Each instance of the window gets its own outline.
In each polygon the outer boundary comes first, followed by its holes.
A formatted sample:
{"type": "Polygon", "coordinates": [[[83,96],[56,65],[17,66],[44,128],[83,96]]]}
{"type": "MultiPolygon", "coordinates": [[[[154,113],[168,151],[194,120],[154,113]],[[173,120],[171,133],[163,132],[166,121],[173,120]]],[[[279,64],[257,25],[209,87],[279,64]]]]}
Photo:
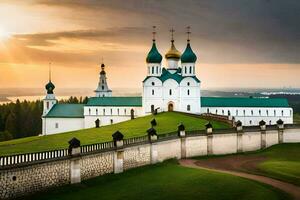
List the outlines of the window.
{"type": "Polygon", "coordinates": [[[104,86],[102,84],[102,90],[104,90],[104,86]]]}
{"type": "Polygon", "coordinates": [[[117,115],[119,115],[119,107],[117,110],[117,115]]]}
{"type": "Polygon", "coordinates": [[[284,111],[282,109],[281,113],[282,117],[284,115],[284,111]]]}
{"type": "Polygon", "coordinates": [[[222,115],[224,115],[224,110],[222,110],[222,115]]]}
{"type": "Polygon", "coordinates": [[[276,116],[276,110],[274,110],[274,116],[276,116]]]}
{"type": "Polygon", "coordinates": [[[124,113],[126,116],[126,109],[124,109],[124,113]]]}
{"type": "Polygon", "coordinates": [[[103,115],[105,115],[105,109],[103,109],[103,115]]]}
{"type": "Polygon", "coordinates": [[[207,109],[207,113],[211,112],[210,111],[208,107],[207,109]]]}
{"type": "Polygon", "coordinates": [[[187,105],[187,111],[190,111],[191,108],[190,105],[187,105]]]}
{"type": "Polygon", "coordinates": [[[158,65],[156,68],[156,72],[158,75],[158,65]]]}
{"type": "Polygon", "coordinates": [[[246,113],[244,109],[243,112],[244,117],[246,113]]]}
{"type": "Polygon", "coordinates": [[[249,124],[252,125],[252,120],[251,121],[250,119],[249,124]]]}
{"type": "Polygon", "coordinates": [[[152,95],[154,95],[154,90],[152,90],[152,95]]]}
{"type": "Polygon", "coordinates": [[[236,116],[238,116],[238,110],[236,110],[236,116]]]}
{"type": "Polygon", "coordinates": [[[156,83],[152,82],[152,86],[156,85],[154,84],[156,83]]]}
{"type": "Polygon", "coordinates": [[[229,111],[227,112],[229,117],[231,114],[229,110],[227,110],[229,111]]]}
{"type": "Polygon", "coordinates": [[[251,115],[253,115],[253,110],[251,110],[251,115]]]}
{"type": "Polygon", "coordinates": [[[261,115],[261,110],[259,110],[259,115],[261,115]]]}
{"type": "Polygon", "coordinates": [[[190,75],[192,72],[192,67],[190,66],[189,71],[190,75]]]}
{"type": "Polygon", "coordinates": [[[190,90],[187,90],[187,95],[190,95],[190,90]]]}
{"type": "Polygon", "coordinates": [[[56,129],[59,128],[59,124],[57,123],[55,123],[55,127],[56,129]]]}
{"type": "Polygon", "coordinates": [[[216,108],[216,114],[218,114],[218,110],[216,108]]]}
{"type": "Polygon", "coordinates": [[[110,109],[111,113],[112,116],[113,111],[114,110],[110,109]]]}
{"type": "Polygon", "coordinates": [[[269,111],[267,109],[266,111],[266,115],[268,116],[269,115],[269,111]]]}
{"type": "Polygon", "coordinates": [[[113,119],[110,119],[110,123],[113,124],[113,119]]]}
{"type": "Polygon", "coordinates": [[[269,122],[269,125],[273,124],[272,123],[271,119],[269,122]]]}
{"type": "Polygon", "coordinates": [[[152,74],[154,74],[154,67],[152,67],[152,74]]]}
{"type": "Polygon", "coordinates": [[[185,75],[187,72],[187,67],[185,67],[185,75]]]}
{"type": "Polygon", "coordinates": [[[172,95],[172,90],[170,89],[169,91],[169,95],[172,95]]]}
{"type": "Polygon", "coordinates": [[[96,109],[96,115],[98,115],[98,109],[96,109]]]}
{"type": "Polygon", "coordinates": [[[49,108],[49,102],[46,102],[46,106],[48,110],[49,108]]]}
{"type": "Polygon", "coordinates": [[[190,86],[190,82],[187,82],[187,86],[190,86]]]}
{"type": "Polygon", "coordinates": [[[89,107],[89,115],[91,115],[91,109],[89,107]]]}

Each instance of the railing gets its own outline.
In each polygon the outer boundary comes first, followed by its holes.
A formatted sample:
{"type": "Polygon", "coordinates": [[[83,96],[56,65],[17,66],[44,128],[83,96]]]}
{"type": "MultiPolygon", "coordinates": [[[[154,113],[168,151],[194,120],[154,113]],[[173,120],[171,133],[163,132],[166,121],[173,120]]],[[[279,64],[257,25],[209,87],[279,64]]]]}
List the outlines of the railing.
{"type": "Polygon", "coordinates": [[[111,142],[106,142],[93,144],[83,145],[79,148],[81,148],[81,153],[87,153],[95,151],[98,151],[106,149],[110,149],[114,148],[114,144],[111,140],[111,142]]]}
{"type": "Polygon", "coordinates": [[[125,139],[123,140],[124,144],[124,145],[128,145],[140,143],[147,142],[148,140],[148,136],[146,135],[147,136],[143,136],[131,138],[125,139]]]}
{"type": "Polygon", "coordinates": [[[60,149],[56,150],[48,151],[41,152],[29,153],[13,155],[5,156],[1,156],[0,159],[0,167],[11,165],[16,165],[22,163],[29,163],[29,162],[45,160],[58,158],[67,156],[69,155],[68,150],[69,149],[60,149]]]}

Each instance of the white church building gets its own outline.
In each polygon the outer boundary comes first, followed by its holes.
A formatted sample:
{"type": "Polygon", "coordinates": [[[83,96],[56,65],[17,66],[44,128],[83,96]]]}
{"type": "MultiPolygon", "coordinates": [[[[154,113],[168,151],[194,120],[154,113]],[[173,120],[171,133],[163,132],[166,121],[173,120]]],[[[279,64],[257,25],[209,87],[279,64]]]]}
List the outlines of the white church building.
{"type": "Polygon", "coordinates": [[[268,124],[275,124],[277,120],[281,119],[287,124],[293,123],[293,111],[286,99],[280,98],[269,98],[205,97],[201,97],[201,82],[195,74],[197,57],[191,47],[189,38],[188,37],[186,48],[182,54],[175,47],[173,36],[172,35],[171,48],[165,55],[167,66],[162,65],[163,59],[156,46],[155,38],[152,47],[148,54],[146,60],[147,68],[147,75],[143,81],[143,89],[142,96],[128,97],[122,97],[112,96],[112,90],[109,89],[106,76],[105,66],[102,62],[98,86],[95,92],[95,97],[89,97],[87,104],[64,104],[58,103],[53,92],[55,87],[51,80],[46,86],[47,94],[44,100],[44,106],[42,119],[43,135],[55,134],[70,131],[112,124],[132,119],[141,116],[148,115],[154,112],[176,111],[197,114],[209,113],[218,115],[227,116],[236,120],[240,120],[244,126],[258,125],[259,121],[263,120],[268,124]]]}

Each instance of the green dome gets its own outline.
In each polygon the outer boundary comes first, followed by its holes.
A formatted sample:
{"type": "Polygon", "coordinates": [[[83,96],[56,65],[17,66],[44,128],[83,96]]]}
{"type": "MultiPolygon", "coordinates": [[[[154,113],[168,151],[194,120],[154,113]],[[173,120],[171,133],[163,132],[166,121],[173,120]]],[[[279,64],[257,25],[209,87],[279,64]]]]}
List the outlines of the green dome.
{"type": "Polygon", "coordinates": [[[153,41],[153,43],[152,47],[147,56],[146,61],[148,63],[161,63],[162,59],[162,58],[161,54],[158,51],[156,47],[155,41],[153,41]]]}
{"type": "Polygon", "coordinates": [[[47,94],[53,94],[53,90],[55,89],[55,86],[50,80],[46,85],[45,87],[47,91],[47,94]]]}
{"type": "Polygon", "coordinates": [[[181,57],[181,62],[184,63],[195,63],[197,59],[197,57],[194,52],[193,52],[191,48],[190,43],[188,43],[186,48],[184,52],[181,57]]]}

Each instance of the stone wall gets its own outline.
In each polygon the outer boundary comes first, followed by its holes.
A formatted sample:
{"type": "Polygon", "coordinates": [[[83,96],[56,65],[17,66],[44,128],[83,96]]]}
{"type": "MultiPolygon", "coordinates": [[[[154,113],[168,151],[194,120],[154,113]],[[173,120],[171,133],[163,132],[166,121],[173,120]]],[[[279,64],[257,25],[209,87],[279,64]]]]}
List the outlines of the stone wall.
{"type": "Polygon", "coordinates": [[[0,194],[0,199],[7,199],[19,196],[25,194],[36,192],[46,188],[68,184],[70,181],[70,164],[69,160],[60,160],[62,161],[57,161],[17,168],[5,170],[0,170],[0,187],[1,185],[0,194]]]}
{"type": "Polygon", "coordinates": [[[132,168],[164,161],[171,158],[182,158],[209,155],[231,154],[233,153],[251,151],[271,146],[278,143],[285,142],[300,142],[300,127],[294,126],[291,128],[281,129],[272,127],[265,130],[258,127],[251,127],[240,131],[231,130],[214,132],[205,134],[201,133],[186,136],[165,138],[148,142],[132,143],[126,146],[118,146],[114,149],[91,152],[84,154],[80,154],[80,149],[77,149],[79,154],[51,160],[35,161],[10,166],[0,169],[0,199],[6,199],[16,197],[45,189],[51,187],[77,182],[109,173],[119,173],[132,168]]]}

